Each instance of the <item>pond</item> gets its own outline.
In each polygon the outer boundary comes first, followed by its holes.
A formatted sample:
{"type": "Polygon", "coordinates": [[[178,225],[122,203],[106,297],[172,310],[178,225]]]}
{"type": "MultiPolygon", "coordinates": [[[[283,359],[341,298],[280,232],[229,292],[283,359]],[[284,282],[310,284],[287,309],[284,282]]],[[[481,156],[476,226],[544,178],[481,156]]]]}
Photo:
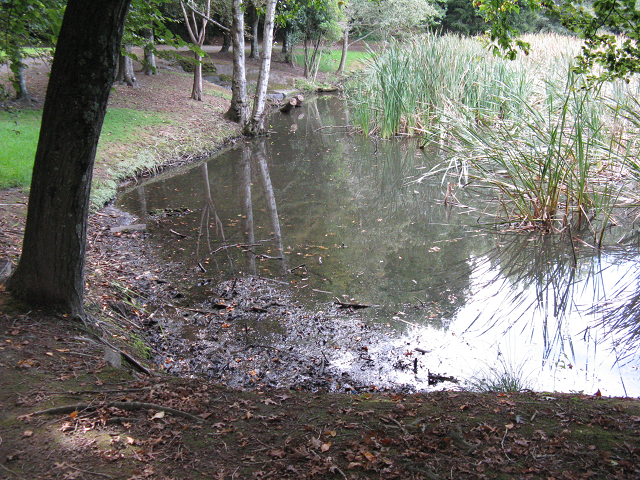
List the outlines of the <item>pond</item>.
{"type": "MultiPolygon", "coordinates": [[[[482,383],[497,372],[501,378],[517,377],[530,389],[594,394],[640,396],[640,357],[631,327],[608,320],[634,317],[623,308],[635,305],[640,273],[637,230],[630,226],[609,228],[602,251],[592,248],[592,239],[511,231],[495,222],[498,205],[491,190],[471,184],[451,190],[440,168],[444,158],[408,139],[376,140],[352,133],[344,101],[334,96],[314,97],[288,114],[275,113],[270,119],[271,137],[241,141],[205,162],[181,172],[162,175],[122,194],[117,206],[147,220],[152,234],[149,241],[157,255],[184,268],[189,304],[219,308],[224,292],[211,286],[245,276],[264,279],[275,288],[282,289],[308,314],[295,316],[286,323],[287,308],[271,315],[252,307],[251,324],[229,313],[228,335],[250,337],[251,348],[259,344],[263,351],[242,357],[253,362],[260,354],[273,360],[275,350],[309,354],[315,369],[334,389],[351,389],[355,383],[373,388],[402,388],[425,390],[482,383]]],[[[209,364],[208,374],[229,374],[229,360],[218,369],[206,353],[230,349],[210,330],[211,321],[200,318],[174,327],[196,363],[209,364]]],[[[252,368],[247,379],[262,367],[261,377],[274,370],[272,364],[252,368]]],[[[269,306],[278,304],[271,293],[269,306]]]]}

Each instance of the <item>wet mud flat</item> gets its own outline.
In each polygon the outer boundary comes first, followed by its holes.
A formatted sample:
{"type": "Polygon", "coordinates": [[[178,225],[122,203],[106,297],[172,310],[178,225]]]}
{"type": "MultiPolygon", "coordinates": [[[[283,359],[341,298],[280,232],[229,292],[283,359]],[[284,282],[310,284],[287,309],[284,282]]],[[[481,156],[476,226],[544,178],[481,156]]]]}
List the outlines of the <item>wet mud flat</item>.
{"type": "Polygon", "coordinates": [[[209,298],[196,304],[189,300],[192,295],[186,294],[180,305],[173,304],[151,328],[151,338],[156,351],[155,360],[166,372],[180,376],[204,376],[227,386],[246,389],[283,388],[302,390],[342,392],[383,391],[413,392],[417,384],[426,386],[444,382],[442,386],[455,387],[455,379],[431,372],[420,367],[420,357],[426,353],[410,346],[389,344],[388,337],[393,334],[385,324],[365,322],[360,316],[358,308],[344,303],[330,302],[321,310],[313,312],[300,306],[293,300],[291,292],[274,280],[248,276],[219,282],[211,280],[201,281],[193,290],[201,297],[204,293],[209,298]],[[402,372],[413,377],[411,384],[393,382],[393,372],[402,372]]]}

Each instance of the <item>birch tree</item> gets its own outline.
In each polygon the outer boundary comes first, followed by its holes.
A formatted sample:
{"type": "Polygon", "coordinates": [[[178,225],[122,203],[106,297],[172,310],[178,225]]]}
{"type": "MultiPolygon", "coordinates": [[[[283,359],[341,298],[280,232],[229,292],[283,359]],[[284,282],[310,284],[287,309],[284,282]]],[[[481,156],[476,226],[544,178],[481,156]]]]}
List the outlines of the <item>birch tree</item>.
{"type": "Polygon", "coordinates": [[[247,94],[245,62],[244,16],[242,6],[242,0],[232,0],[232,27],[233,61],[232,98],[230,107],[226,114],[227,118],[238,123],[243,127],[247,124],[249,117],[249,106],[247,100],[247,94]]]}
{"type": "Polygon", "coordinates": [[[277,0],[267,0],[264,20],[262,58],[258,79],[251,117],[249,121],[244,127],[244,134],[250,136],[257,136],[266,134],[266,130],[264,126],[266,96],[270,71],[273,42],[275,15],[277,0]]]}
{"type": "Polygon", "coordinates": [[[183,14],[189,35],[191,41],[195,47],[194,52],[195,61],[193,85],[191,98],[198,101],[202,101],[203,80],[202,79],[202,47],[204,43],[206,28],[211,11],[211,0],[206,0],[205,8],[202,15],[199,20],[193,8],[188,13],[182,0],[180,0],[180,4],[183,14]]]}

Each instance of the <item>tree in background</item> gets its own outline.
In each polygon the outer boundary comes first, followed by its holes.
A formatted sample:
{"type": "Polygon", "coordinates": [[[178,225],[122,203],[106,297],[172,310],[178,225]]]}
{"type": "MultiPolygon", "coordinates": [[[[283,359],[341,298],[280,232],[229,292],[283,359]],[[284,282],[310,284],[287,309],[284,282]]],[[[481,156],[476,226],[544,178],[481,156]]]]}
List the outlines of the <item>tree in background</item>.
{"type": "Polygon", "coordinates": [[[15,98],[21,100],[27,100],[31,99],[24,80],[25,59],[28,55],[25,52],[26,47],[35,47],[52,46],[55,42],[60,26],[64,9],[64,3],[60,0],[15,0],[2,2],[0,6],[0,64],[9,63],[12,74],[12,86],[15,91],[15,98]]]}
{"type": "Polygon", "coordinates": [[[233,67],[232,90],[232,97],[230,106],[225,116],[231,120],[236,122],[243,126],[247,124],[249,116],[249,108],[247,97],[246,73],[245,68],[244,29],[244,16],[242,6],[242,0],[232,0],[232,30],[231,30],[233,46],[233,67]]]}
{"type": "Polygon", "coordinates": [[[188,13],[183,1],[180,0],[180,3],[191,41],[194,47],[195,64],[194,67],[194,77],[191,98],[198,101],[202,101],[203,97],[202,72],[202,58],[205,53],[201,51],[204,44],[207,24],[211,13],[211,0],[206,0],[203,10],[197,9],[202,14],[197,16],[194,6],[190,4],[191,9],[188,13]]]}
{"type": "Polygon", "coordinates": [[[17,269],[7,282],[7,288],[14,296],[30,303],[56,307],[74,315],[84,316],[84,273],[86,246],[86,233],[92,175],[95,155],[119,54],[126,15],[130,0],[69,0],[65,12],[59,35],[44,106],[39,140],[35,159],[22,252],[17,269]]]}
{"type": "Polygon", "coordinates": [[[351,29],[358,36],[373,36],[383,40],[391,38],[403,39],[434,25],[441,12],[433,1],[429,0],[381,0],[377,1],[365,0],[349,0],[349,14],[351,29]]]}
{"type": "Polygon", "coordinates": [[[250,41],[250,53],[249,58],[254,59],[260,59],[259,48],[259,31],[260,13],[257,4],[258,0],[251,0],[247,6],[250,23],[251,34],[250,41]]]}
{"type": "MultiPolygon", "coordinates": [[[[457,33],[470,36],[481,35],[489,28],[489,24],[485,21],[483,17],[474,7],[472,0],[447,0],[438,2],[439,7],[443,12],[442,18],[439,25],[444,33],[457,33]]],[[[565,31],[558,22],[547,17],[542,11],[525,7],[516,12],[511,12],[511,21],[514,27],[520,34],[525,33],[535,33],[543,31],[565,31]]]]}
{"type": "Polygon", "coordinates": [[[290,21],[295,37],[299,37],[303,41],[304,51],[304,76],[315,79],[321,59],[322,49],[327,43],[333,42],[342,37],[345,15],[344,9],[340,7],[341,0],[299,0],[295,9],[290,14],[290,21]]]}
{"type": "Polygon", "coordinates": [[[265,10],[263,34],[262,60],[259,72],[252,112],[248,122],[243,129],[245,135],[254,136],[261,136],[267,133],[264,125],[266,97],[270,71],[276,8],[277,0],[267,0],[265,10]]]}

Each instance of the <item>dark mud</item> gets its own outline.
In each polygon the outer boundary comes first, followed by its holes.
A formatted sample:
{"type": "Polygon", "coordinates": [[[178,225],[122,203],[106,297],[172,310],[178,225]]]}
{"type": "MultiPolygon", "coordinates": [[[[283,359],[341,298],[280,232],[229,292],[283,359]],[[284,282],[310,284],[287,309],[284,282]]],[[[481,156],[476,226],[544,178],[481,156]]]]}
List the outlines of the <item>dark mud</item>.
{"type": "Polygon", "coordinates": [[[357,314],[357,308],[331,303],[323,311],[309,312],[292,301],[291,293],[272,280],[254,277],[245,277],[197,287],[209,289],[209,299],[197,305],[173,308],[179,315],[167,316],[155,325],[152,337],[157,350],[162,352],[156,360],[168,372],[180,376],[203,375],[225,385],[237,388],[283,388],[348,392],[385,390],[400,391],[415,391],[415,385],[402,385],[390,381],[389,369],[412,373],[426,384],[433,384],[445,379],[449,387],[454,386],[453,379],[423,371],[419,367],[421,352],[413,350],[409,344],[407,348],[391,347],[377,352],[381,337],[386,334],[384,325],[365,323],[357,314]]]}

